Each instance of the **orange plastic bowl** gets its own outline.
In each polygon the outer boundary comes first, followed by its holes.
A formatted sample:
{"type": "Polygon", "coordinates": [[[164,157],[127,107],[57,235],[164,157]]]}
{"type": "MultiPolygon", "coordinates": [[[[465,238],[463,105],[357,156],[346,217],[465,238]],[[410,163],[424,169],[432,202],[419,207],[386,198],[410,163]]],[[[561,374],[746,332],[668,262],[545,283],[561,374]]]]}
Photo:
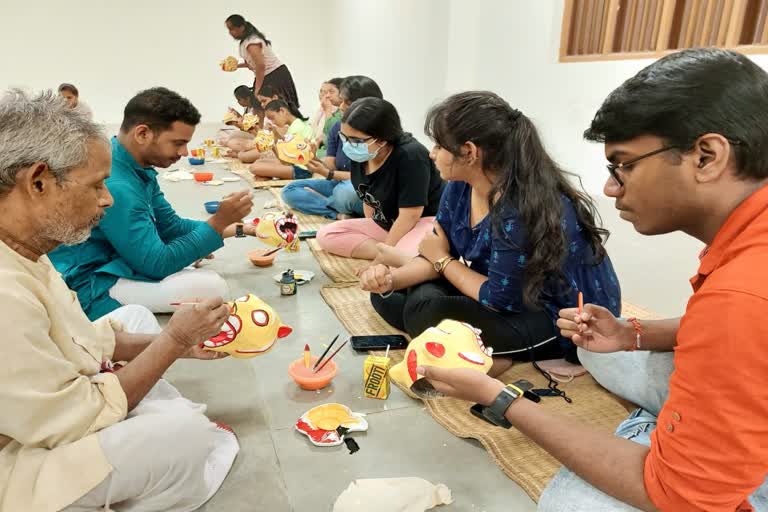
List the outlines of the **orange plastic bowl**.
{"type": "Polygon", "coordinates": [[[303,357],[294,361],[288,368],[288,372],[291,377],[301,389],[310,390],[319,390],[329,385],[337,373],[338,368],[333,360],[329,361],[319,372],[313,374],[312,368],[319,358],[312,355],[311,360],[310,367],[306,369],[303,357]]]}
{"type": "Polygon", "coordinates": [[[249,259],[254,266],[263,267],[267,267],[272,265],[277,255],[277,252],[265,256],[264,253],[268,252],[272,249],[262,249],[258,250],[252,251],[248,253],[249,259]]]}
{"type": "Polygon", "coordinates": [[[207,182],[212,180],[213,178],[213,173],[211,172],[195,172],[197,173],[193,173],[193,176],[196,182],[207,182]]]}

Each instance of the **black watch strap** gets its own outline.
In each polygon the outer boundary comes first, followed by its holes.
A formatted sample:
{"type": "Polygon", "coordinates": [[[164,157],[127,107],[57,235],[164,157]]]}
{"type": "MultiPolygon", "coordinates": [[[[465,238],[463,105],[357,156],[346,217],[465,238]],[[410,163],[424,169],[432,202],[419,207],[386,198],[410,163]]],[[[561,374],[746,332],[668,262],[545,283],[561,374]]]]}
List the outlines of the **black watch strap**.
{"type": "Polygon", "coordinates": [[[235,225],[235,237],[238,238],[243,238],[246,236],[244,232],[244,225],[239,223],[235,225]]]}
{"type": "Polygon", "coordinates": [[[505,417],[506,412],[513,403],[520,398],[524,397],[535,402],[539,402],[541,398],[530,391],[532,384],[524,380],[520,380],[507,385],[499,394],[491,405],[483,409],[483,416],[492,423],[498,426],[509,429],[512,425],[505,417]]]}

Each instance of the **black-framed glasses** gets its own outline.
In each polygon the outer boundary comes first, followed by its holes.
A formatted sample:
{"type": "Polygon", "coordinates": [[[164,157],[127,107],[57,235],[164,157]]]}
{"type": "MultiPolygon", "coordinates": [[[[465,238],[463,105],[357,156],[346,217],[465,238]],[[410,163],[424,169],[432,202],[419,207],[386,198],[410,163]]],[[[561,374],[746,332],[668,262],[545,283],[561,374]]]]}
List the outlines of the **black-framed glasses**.
{"type": "MultiPolygon", "coordinates": [[[[615,164],[611,163],[606,165],[608,171],[612,177],[621,188],[624,184],[619,175],[618,170],[630,170],[633,165],[642,160],[672,149],[684,149],[677,145],[669,145],[644,154],[625,162],[615,164]]],[[[725,139],[732,145],[739,145],[743,143],[739,140],[727,138],[725,139]]]]}
{"type": "Polygon", "coordinates": [[[353,137],[349,137],[340,132],[339,131],[339,136],[342,142],[349,142],[353,144],[366,143],[375,137],[371,136],[365,138],[353,137]]]}
{"type": "Polygon", "coordinates": [[[606,165],[609,173],[619,186],[623,187],[624,184],[619,175],[618,170],[629,170],[633,165],[642,160],[672,149],[678,149],[678,146],[674,145],[669,145],[644,154],[625,162],[615,164],[611,163],[606,165]]]}

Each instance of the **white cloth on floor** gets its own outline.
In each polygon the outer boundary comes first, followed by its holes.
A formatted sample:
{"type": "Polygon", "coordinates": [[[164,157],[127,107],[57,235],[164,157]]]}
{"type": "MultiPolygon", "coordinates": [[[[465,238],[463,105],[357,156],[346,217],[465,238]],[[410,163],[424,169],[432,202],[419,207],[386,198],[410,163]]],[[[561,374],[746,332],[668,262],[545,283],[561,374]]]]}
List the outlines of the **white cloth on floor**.
{"type": "Polygon", "coordinates": [[[422,512],[444,504],[449,504],[453,502],[450,489],[442,484],[435,485],[421,478],[409,477],[405,478],[377,479],[359,479],[352,482],[349,486],[339,497],[334,505],[333,512],[422,512]]]}
{"type": "Polygon", "coordinates": [[[99,439],[105,454],[113,470],[109,477],[64,512],[86,512],[98,510],[111,510],[117,512],[148,512],[161,510],[167,512],[191,512],[203,505],[220,487],[227,475],[239,450],[239,445],[234,434],[209,420],[204,414],[206,406],[186,400],[168,381],[160,380],[125,420],[99,432],[99,439]]]}
{"type": "Polygon", "coordinates": [[[153,282],[137,281],[121,278],[116,283],[110,290],[110,296],[122,304],[138,304],[144,306],[154,313],[169,313],[176,310],[170,303],[218,297],[228,297],[229,291],[225,280],[213,270],[188,268],[171,275],[159,282],[153,282]]]}

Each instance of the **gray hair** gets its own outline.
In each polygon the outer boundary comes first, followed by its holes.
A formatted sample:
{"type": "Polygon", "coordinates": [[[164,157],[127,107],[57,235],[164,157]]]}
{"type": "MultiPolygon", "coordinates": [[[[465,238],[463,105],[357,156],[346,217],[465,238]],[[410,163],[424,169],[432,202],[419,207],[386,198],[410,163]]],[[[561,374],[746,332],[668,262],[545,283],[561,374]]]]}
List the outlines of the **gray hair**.
{"type": "Polygon", "coordinates": [[[63,182],[70,171],[84,165],[88,159],[88,144],[92,139],[108,143],[102,127],[88,119],[86,115],[68,106],[65,101],[51,90],[45,91],[32,98],[20,89],[11,89],[0,98],[0,194],[7,192],[14,188],[18,171],[39,162],[46,163],[58,182],[63,182]]]}

